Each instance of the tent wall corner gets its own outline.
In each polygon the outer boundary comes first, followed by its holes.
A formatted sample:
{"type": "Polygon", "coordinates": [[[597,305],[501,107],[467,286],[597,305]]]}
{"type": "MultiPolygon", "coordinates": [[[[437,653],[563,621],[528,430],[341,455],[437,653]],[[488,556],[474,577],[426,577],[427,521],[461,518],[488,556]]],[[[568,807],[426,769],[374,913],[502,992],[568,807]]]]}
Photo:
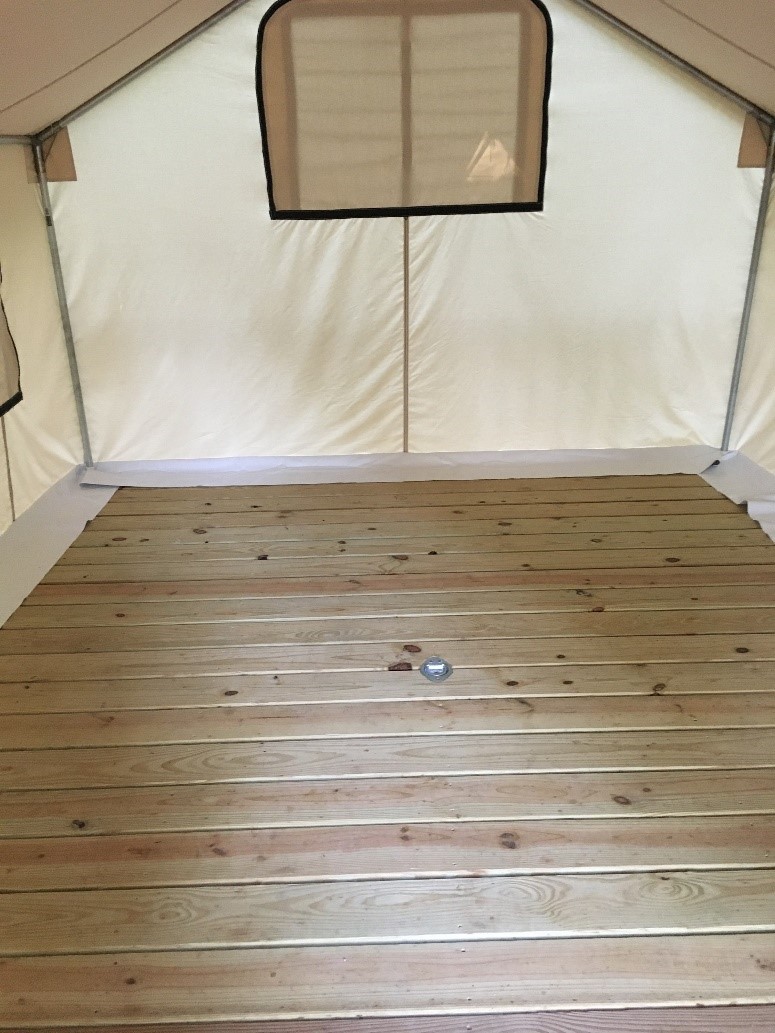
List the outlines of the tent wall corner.
{"type": "Polygon", "coordinates": [[[0,443],[0,530],[8,524],[11,513],[11,490],[17,518],[82,461],[72,388],[69,375],[43,212],[37,185],[29,183],[24,147],[6,144],[0,148],[0,261],[3,271],[2,298],[19,355],[23,400],[3,417],[8,457],[7,471],[4,446],[0,443]]]}
{"type": "Polygon", "coordinates": [[[770,189],[755,292],[752,301],[747,347],[741,373],[735,419],[732,425],[729,448],[744,453],[747,458],[771,473],[775,475],[775,197],[770,189]]]}
{"type": "Polygon", "coordinates": [[[742,313],[737,347],[731,380],[729,397],[721,445],[721,449],[726,452],[730,447],[737,408],[740,385],[748,342],[754,305],[759,283],[759,275],[769,212],[775,168],[775,134],[770,127],[763,181],[746,291],[742,313]]]}

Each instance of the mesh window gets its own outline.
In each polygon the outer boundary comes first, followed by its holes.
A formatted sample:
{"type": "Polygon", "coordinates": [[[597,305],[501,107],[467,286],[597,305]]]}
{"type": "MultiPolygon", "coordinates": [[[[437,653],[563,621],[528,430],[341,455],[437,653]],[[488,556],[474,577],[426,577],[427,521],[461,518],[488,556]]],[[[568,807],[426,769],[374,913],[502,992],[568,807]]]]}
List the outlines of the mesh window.
{"type": "MultiPolygon", "coordinates": [[[[9,327],[4,308],[0,299],[0,417],[7,412],[22,399],[19,364],[17,352],[9,327]]],[[[0,273],[0,285],[3,278],[0,273]]]]}
{"type": "Polygon", "coordinates": [[[271,213],[273,218],[312,218],[492,211],[533,211],[542,209],[546,154],[547,110],[551,56],[551,27],[547,11],[537,0],[281,0],[263,17],[258,40],[257,85],[271,213]]]}

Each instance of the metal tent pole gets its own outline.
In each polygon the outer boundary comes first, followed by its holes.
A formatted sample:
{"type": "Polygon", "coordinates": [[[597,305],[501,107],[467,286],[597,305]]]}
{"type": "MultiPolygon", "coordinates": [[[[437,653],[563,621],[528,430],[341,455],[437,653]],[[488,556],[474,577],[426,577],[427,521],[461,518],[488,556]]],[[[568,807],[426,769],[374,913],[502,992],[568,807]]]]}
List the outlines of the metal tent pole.
{"type": "Polygon", "coordinates": [[[5,463],[7,479],[12,522],[15,522],[16,518],[15,500],[11,469],[10,456],[5,420],[5,415],[0,418],[0,430],[2,434],[2,439],[5,457],[5,463]]]}
{"type": "Polygon", "coordinates": [[[730,443],[752,311],[756,288],[758,272],[766,225],[775,167],[775,131],[771,131],[764,177],[744,303],[732,376],[721,446],[722,451],[728,451],[730,443]]]}
{"type": "Polygon", "coordinates": [[[744,360],[751,315],[772,187],[775,164],[775,117],[678,56],[601,8],[591,0],[573,0],[576,4],[644,47],[659,56],[751,114],[770,127],[770,137],[763,185],[739,333],[721,445],[722,451],[728,451],[730,443],[741,376],[744,360]]]}
{"type": "Polygon", "coordinates": [[[93,467],[93,460],[73,333],[63,276],[60,256],[54,222],[42,144],[39,139],[32,146],[34,160],[44,212],[49,248],[53,269],[74,397],[82,444],[84,464],[88,467],[93,467]]]}

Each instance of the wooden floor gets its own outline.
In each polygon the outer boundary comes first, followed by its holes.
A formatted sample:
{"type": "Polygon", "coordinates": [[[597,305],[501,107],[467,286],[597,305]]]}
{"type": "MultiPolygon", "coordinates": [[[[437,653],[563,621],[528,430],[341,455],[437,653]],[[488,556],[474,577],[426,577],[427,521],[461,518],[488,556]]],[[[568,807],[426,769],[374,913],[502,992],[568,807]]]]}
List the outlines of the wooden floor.
{"type": "Polygon", "coordinates": [[[775,1023],[775,547],[743,511],[695,476],[119,491],[0,633],[0,1028],[116,1027],[195,1031],[286,1033],[772,1033],[775,1023]],[[441,685],[424,680],[417,667],[434,653],[451,661],[456,673],[441,685]]]}

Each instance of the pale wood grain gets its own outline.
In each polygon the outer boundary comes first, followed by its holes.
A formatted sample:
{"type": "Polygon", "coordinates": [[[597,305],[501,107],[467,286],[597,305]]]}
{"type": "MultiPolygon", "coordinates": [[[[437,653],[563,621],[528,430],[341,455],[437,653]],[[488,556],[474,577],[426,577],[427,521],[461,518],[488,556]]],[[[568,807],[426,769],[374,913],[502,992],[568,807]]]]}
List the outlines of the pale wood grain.
{"type": "Polygon", "coordinates": [[[595,501],[550,501],[527,503],[522,495],[520,503],[483,506],[472,504],[446,505],[358,508],[357,515],[340,500],[331,508],[296,511],[288,508],[284,510],[249,510],[245,512],[209,512],[209,508],[199,507],[197,513],[125,514],[103,511],[98,518],[100,530],[147,529],[175,529],[190,526],[193,515],[195,527],[246,527],[340,524],[357,520],[370,525],[378,521],[397,522],[411,521],[417,523],[474,519],[502,520],[517,519],[565,519],[571,517],[646,516],[714,514],[741,514],[743,509],[719,495],[715,497],[691,500],[595,501]]]}
{"type": "MultiPolygon", "coordinates": [[[[421,498],[423,506],[444,508],[457,503],[464,506],[531,505],[555,502],[559,504],[658,501],[724,501],[716,490],[703,482],[689,486],[652,487],[641,483],[633,487],[601,486],[568,487],[560,486],[518,489],[476,490],[476,482],[469,482],[469,487],[452,493],[441,494],[392,491],[383,493],[367,491],[347,497],[347,506],[352,512],[379,507],[388,510],[413,505],[421,498]]],[[[105,504],[105,515],[135,515],[261,512],[285,510],[293,513],[314,512],[341,505],[341,498],[335,494],[316,498],[304,493],[294,497],[282,496],[257,502],[254,496],[223,495],[203,488],[198,495],[185,497],[164,495],[152,497],[142,491],[131,498],[119,491],[105,504]]]]}
{"type": "Polygon", "coordinates": [[[133,650],[199,650],[222,647],[373,644],[432,640],[436,643],[455,642],[464,650],[468,644],[481,641],[561,638],[624,638],[640,636],[702,636],[722,634],[769,635],[775,633],[775,607],[749,610],[721,608],[681,613],[679,625],[675,612],[575,612],[556,614],[431,615],[420,617],[393,617],[331,621],[237,622],[193,625],[39,629],[27,630],[0,629],[0,656],[54,653],[78,654],[133,650]]]}
{"type": "Polygon", "coordinates": [[[210,886],[0,894],[1,956],[72,954],[240,947],[342,946],[367,944],[470,943],[481,941],[695,933],[775,933],[775,877],[772,869],[645,873],[549,874],[544,875],[380,881],[363,880],[297,884],[210,886]]]}
{"type": "MultiPolygon", "coordinates": [[[[769,546],[760,529],[700,531],[595,532],[586,534],[566,533],[517,535],[500,528],[500,533],[483,536],[420,536],[389,538],[368,538],[319,540],[291,542],[278,541],[219,544],[202,535],[191,545],[163,545],[163,558],[168,562],[187,563],[237,559],[252,563],[261,554],[272,560],[377,556],[384,558],[396,554],[413,556],[446,555],[588,551],[600,552],[650,549],[665,550],[670,553],[686,549],[709,548],[738,548],[742,546],[769,546]]],[[[162,557],[157,548],[140,542],[136,545],[79,547],[69,549],[59,560],[60,566],[148,562],[162,557]]]]}
{"type": "Polygon", "coordinates": [[[155,746],[74,748],[49,750],[7,750],[0,753],[0,789],[42,789],[165,785],[257,780],[352,778],[397,775],[413,778],[431,774],[544,773],[586,771],[735,769],[775,767],[775,728],[748,728],[740,730],[663,729],[649,732],[590,732],[525,735],[521,733],[411,736],[364,739],[335,739],[178,744],[155,746]]]}
{"type": "MultiPolygon", "coordinates": [[[[775,1026],[775,1006],[747,1006],[634,1009],[606,1011],[574,1011],[519,1014],[447,1016],[440,1017],[368,1018],[325,1020],[234,1022],[167,1024],[143,1024],[143,1033],[770,1033],[775,1026]]],[[[69,1033],[137,1033],[137,1026],[69,1026],[69,1033]]],[[[47,1030],[36,1029],[35,1033],[52,1033],[50,1026],[47,1030]]],[[[16,1033],[33,1033],[29,1028],[16,1033]]]]}
{"type": "MultiPolygon", "coordinates": [[[[405,540],[417,537],[419,531],[408,521],[351,521],[339,524],[281,524],[253,526],[200,527],[195,518],[186,523],[182,518],[178,528],[104,529],[101,518],[97,523],[92,522],[73,543],[73,548],[101,547],[114,552],[143,545],[151,550],[171,546],[260,542],[311,543],[344,540],[351,542],[390,538],[405,540]]],[[[536,537],[543,535],[618,533],[664,533],[690,531],[735,531],[763,533],[760,527],[742,511],[720,513],[636,516],[595,516],[540,518],[517,518],[505,520],[471,518],[428,521],[422,525],[421,533],[447,539],[469,536],[497,536],[507,532],[516,536],[536,537]]]]}
{"type": "Polygon", "coordinates": [[[6,1027],[59,1024],[248,1019],[440,1014],[481,1010],[493,1012],[705,1004],[771,1004],[775,993],[775,934],[764,934],[661,937],[468,944],[423,944],[349,948],[335,947],[109,955],[6,959],[0,970],[0,1024],[6,1027]]]}
{"type": "Polygon", "coordinates": [[[767,727],[775,728],[775,691],[748,693],[663,695],[661,691],[644,695],[527,698],[517,694],[492,700],[428,700],[335,704],[315,704],[314,686],[306,703],[298,705],[103,711],[75,713],[0,715],[0,750],[186,743],[299,740],[349,736],[375,737],[453,733],[541,733],[548,732],[767,727]]]}
{"type": "Polygon", "coordinates": [[[442,683],[429,683],[414,671],[320,672],[309,674],[225,675],[80,681],[0,682],[0,712],[7,714],[62,713],[216,707],[263,706],[303,704],[311,700],[334,703],[381,702],[428,699],[447,700],[474,698],[487,699],[520,696],[524,698],[672,694],[770,693],[775,682],[775,666],[772,661],[754,662],[742,660],[736,663],[563,665],[523,667],[509,666],[457,670],[452,678],[442,683]]]}
{"type": "MultiPolygon", "coordinates": [[[[50,890],[250,884],[372,878],[411,879],[438,876],[531,875],[538,874],[768,868],[775,866],[775,819],[771,815],[667,818],[621,817],[609,819],[381,824],[147,834],[0,840],[0,892],[50,890]]],[[[367,803],[362,794],[352,803],[367,815],[367,803]]]]}
{"type": "Polygon", "coordinates": [[[396,574],[389,576],[316,578],[307,580],[299,578],[246,578],[199,581],[87,583],[77,584],[40,584],[30,595],[29,602],[36,605],[67,605],[97,601],[119,605],[131,601],[264,599],[269,598],[298,598],[369,594],[391,596],[397,593],[453,592],[516,589],[543,592],[549,590],[569,590],[581,593],[597,588],[627,588],[770,585],[775,584],[775,565],[765,565],[684,567],[679,564],[663,568],[618,568],[614,570],[517,570],[505,572],[469,572],[426,574],[396,574]]]}
{"type": "Polygon", "coordinates": [[[775,1001],[775,859],[775,708],[771,675],[775,658],[775,550],[744,512],[696,477],[649,478],[120,491],[0,636],[0,804],[0,952],[44,954],[0,962],[0,1026],[213,1021],[275,1018],[407,1014],[405,1029],[443,1013],[548,1009],[775,1001]],[[458,668],[452,681],[438,687],[387,666],[417,664],[433,651],[447,656],[458,668]]]}
{"type": "Polygon", "coordinates": [[[414,778],[342,779],[236,784],[196,784],[146,788],[134,784],[130,793],[123,788],[19,791],[0,794],[0,835],[8,838],[49,836],[86,838],[122,834],[409,823],[606,818],[775,814],[775,768],[766,769],[586,772],[481,776],[426,776],[414,778]]]}
{"type": "Polygon", "coordinates": [[[271,621],[329,620],[336,621],[358,618],[415,617],[492,614],[623,612],[775,608],[775,585],[729,585],[717,587],[698,587],[689,591],[684,587],[621,589],[597,588],[580,593],[574,590],[536,592],[515,590],[379,595],[304,597],[291,602],[277,598],[186,601],[170,598],[159,601],[128,601],[118,606],[95,602],[53,607],[28,603],[19,608],[4,625],[5,629],[80,627],[86,628],[271,621]]]}
{"type": "Polygon", "coordinates": [[[274,558],[268,553],[259,553],[251,558],[223,559],[193,564],[188,560],[177,561],[166,553],[160,558],[139,559],[133,562],[78,563],[57,565],[43,579],[43,584],[138,581],[215,580],[237,578],[325,578],[338,575],[352,577],[381,575],[518,571],[527,569],[568,571],[603,569],[659,568],[762,565],[775,564],[775,545],[762,544],[735,548],[621,549],[600,553],[593,550],[457,554],[415,555],[400,553],[394,555],[274,558]]]}
{"type": "Polygon", "coordinates": [[[397,663],[418,666],[426,656],[442,655],[456,668],[598,664],[729,662],[775,659],[775,634],[747,634],[730,634],[619,637],[473,640],[468,642],[423,640],[414,642],[213,647],[198,649],[133,650],[98,653],[54,653],[0,656],[0,682],[79,680],[178,677],[232,674],[257,674],[386,670],[397,663]]]}

